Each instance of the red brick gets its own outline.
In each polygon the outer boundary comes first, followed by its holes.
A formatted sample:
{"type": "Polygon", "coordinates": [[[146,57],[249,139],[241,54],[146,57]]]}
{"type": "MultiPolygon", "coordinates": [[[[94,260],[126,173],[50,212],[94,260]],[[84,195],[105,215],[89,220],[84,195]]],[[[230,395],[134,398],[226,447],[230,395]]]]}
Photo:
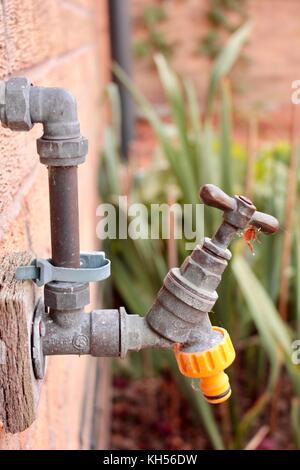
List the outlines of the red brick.
{"type": "Polygon", "coordinates": [[[3,12],[4,29],[1,44],[4,40],[3,48],[5,52],[5,57],[0,59],[0,70],[10,74],[23,70],[76,49],[85,45],[94,43],[96,39],[95,35],[96,19],[92,14],[72,7],[71,2],[59,2],[55,0],[10,0],[4,3],[3,12]]]}
{"type": "MultiPolygon", "coordinates": [[[[106,112],[100,105],[102,91],[109,78],[109,47],[105,1],[84,0],[27,0],[23,1],[7,0],[6,5],[6,30],[0,20],[0,48],[3,52],[0,61],[0,75],[14,72],[26,74],[34,83],[45,86],[62,86],[73,92],[77,99],[79,116],[82,132],[89,140],[89,156],[86,164],[80,167],[79,174],[81,249],[93,250],[99,246],[95,236],[97,195],[97,171],[106,112]],[[91,12],[102,13],[99,17],[91,12]]],[[[0,252],[28,249],[43,257],[50,256],[49,210],[47,180],[47,169],[39,163],[36,151],[36,138],[41,135],[41,126],[36,126],[29,133],[14,133],[0,127],[0,220],[1,224],[0,241],[0,252]]],[[[93,393],[93,386],[87,391],[86,377],[95,365],[95,361],[87,357],[62,357],[50,358],[46,378],[43,383],[37,419],[29,429],[19,435],[6,435],[0,429],[0,449],[78,449],[80,444],[81,417],[84,393],[93,393]]],[[[83,447],[89,448],[89,432],[85,432],[83,447]]],[[[94,287],[92,296],[94,306],[97,292],[94,287]]],[[[87,422],[85,426],[91,426],[91,422],[87,422]]]]}
{"type": "MultiPolygon", "coordinates": [[[[291,86],[292,81],[300,78],[299,74],[300,58],[297,46],[300,39],[300,30],[298,18],[299,6],[299,0],[248,0],[247,5],[249,18],[252,23],[253,27],[245,53],[249,60],[249,64],[244,67],[236,74],[237,85],[242,86],[244,92],[235,98],[236,102],[244,112],[259,107],[270,112],[284,110],[290,104],[291,86]]],[[[165,34],[167,41],[176,45],[174,55],[171,62],[176,71],[185,77],[191,79],[195,85],[199,95],[200,103],[203,103],[209,79],[209,63],[204,57],[197,54],[196,50],[200,40],[206,33],[209,27],[206,18],[206,12],[209,4],[208,0],[174,0],[163,2],[168,18],[157,27],[165,34]]],[[[149,99],[160,104],[165,102],[164,95],[154,67],[149,61],[149,57],[142,60],[135,60],[134,74],[137,85],[149,99]]],[[[146,7],[154,3],[153,0],[132,0],[131,7],[133,22],[133,41],[148,37],[140,20],[146,7]]],[[[273,117],[269,116],[270,122],[273,117]]]]}

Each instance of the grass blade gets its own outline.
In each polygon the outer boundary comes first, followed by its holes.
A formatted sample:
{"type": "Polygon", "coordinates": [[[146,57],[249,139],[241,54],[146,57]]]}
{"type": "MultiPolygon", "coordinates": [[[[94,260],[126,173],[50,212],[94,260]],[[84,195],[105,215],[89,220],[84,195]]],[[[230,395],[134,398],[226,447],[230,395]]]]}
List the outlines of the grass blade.
{"type": "Polygon", "coordinates": [[[232,172],[231,149],[232,145],[231,142],[231,106],[229,86],[229,82],[225,82],[222,84],[221,105],[220,135],[220,157],[221,163],[222,185],[222,189],[228,194],[233,194],[234,192],[232,186],[232,172]]]}
{"type": "Polygon", "coordinates": [[[213,101],[219,84],[222,79],[229,73],[231,69],[238,57],[248,37],[250,32],[251,26],[249,22],[248,22],[241,26],[238,30],[232,34],[224,48],[221,51],[213,65],[210,76],[206,102],[206,115],[208,116],[211,114],[212,110],[213,101]]]}

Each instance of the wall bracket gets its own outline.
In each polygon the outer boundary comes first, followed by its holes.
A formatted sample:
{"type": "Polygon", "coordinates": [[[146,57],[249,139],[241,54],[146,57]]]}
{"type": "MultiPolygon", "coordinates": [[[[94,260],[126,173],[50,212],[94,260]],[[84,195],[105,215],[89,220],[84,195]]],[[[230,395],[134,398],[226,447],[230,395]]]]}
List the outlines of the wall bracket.
{"type": "Polygon", "coordinates": [[[66,282],[94,282],[101,281],[108,278],[110,275],[110,260],[106,259],[104,252],[80,252],[80,268],[67,268],[54,266],[51,259],[46,260],[39,258],[33,260],[30,266],[19,266],[16,271],[16,279],[21,280],[33,280],[39,287],[53,281],[66,282]]]}

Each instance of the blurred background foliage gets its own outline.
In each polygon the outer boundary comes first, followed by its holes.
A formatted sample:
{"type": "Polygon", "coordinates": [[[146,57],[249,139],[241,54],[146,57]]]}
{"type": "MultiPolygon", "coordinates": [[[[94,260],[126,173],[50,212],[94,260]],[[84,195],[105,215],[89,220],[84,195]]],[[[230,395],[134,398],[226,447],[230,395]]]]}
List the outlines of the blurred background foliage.
{"type": "Polygon", "coordinates": [[[163,5],[149,5],[144,8],[140,19],[145,31],[145,37],[142,39],[136,40],[133,45],[133,49],[134,57],[138,59],[149,58],[155,53],[161,53],[169,58],[172,56],[174,49],[174,44],[169,41],[167,37],[159,27],[161,23],[167,19],[167,14],[163,5]]]}
{"type": "MultiPolygon", "coordinates": [[[[182,391],[188,398],[196,421],[200,420],[213,449],[244,448],[262,423],[276,431],[278,410],[282,394],[289,394],[286,413],[296,447],[300,448],[300,368],[291,363],[291,342],[300,335],[300,288],[299,187],[298,147],[291,136],[290,141],[256,149],[251,148],[251,142],[246,148],[234,141],[232,133],[232,99],[228,75],[239,56],[249,33],[250,24],[244,24],[232,34],[213,62],[207,88],[205,111],[200,112],[194,87],[189,80],[178,78],[163,55],[155,55],[155,62],[170,111],[170,120],[164,121],[119,67],[115,64],[114,71],[118,78],[130,91],[141,115],[153,129],[157,142],[155,155],[147,168],[138,168],[132,156],[127,164],[120,157],[120,106],[117,88],[112,83],[106,91],[111,107],[111,125],[106,129],[104,150],[99,173],[99,185],[102,202],[112,203],[118,212],[125,209],[118,204],[118,195],[127,195],[131,202],[141,202],[148,206],[152,203],[199,203],[198,190],[205,183],[217,184],[228,194],[245,194],[252,198],[257,208],[278,218],[282,227],[279,233],[271,237],[259,236],[261,243],[255,243],[255,257],[247,248],[242,238],[238,238],[231,245],[233,257],[224,275],[218,291],[219,298],[211,316],[212,323],[228,328],[237,352],[237,359],[229,370],[233,392],[232,398],[217,410],[206,403],[200,394],[193,390],[187,380],[179,374],[172,353],[167,351],[147,351],[142,354],[130,354],[128,360],[114,363],[118,372],[133,377],[143,377],[145,356],[153,374],[159,374],[166,368],[171,370],[182,391]],[[283,284],[288,286],[287,293],[282,291],[283,284]]],[[[145,315],[163,282],[165,276],[175,258],[180,266],[187,254],[183,240],[177,240],[170,246],[166,240],[116,240],[104,240],[103,247],[112,261],[112,278],[103,296],[108,306],[115,300],[116,292],[130,313],[145,315]]],[[[205,207],[205,236],[211,236],[221,221],[220,211],[205,207]]]]}
{"type": "MultiPolygon", "coordinates": [[[[199,41],[197,52],[205,55],[212,60],[214,60],[220,52],[223,46],[226,37],[231,33],[235,32],[247,19],[247,0],[211,0],[206,13],[206,17],[209,27],[208,31],[199,41]]],[[[243,53],[241,53],[239,59],[239,60],[244,59],[243,53]]]]}

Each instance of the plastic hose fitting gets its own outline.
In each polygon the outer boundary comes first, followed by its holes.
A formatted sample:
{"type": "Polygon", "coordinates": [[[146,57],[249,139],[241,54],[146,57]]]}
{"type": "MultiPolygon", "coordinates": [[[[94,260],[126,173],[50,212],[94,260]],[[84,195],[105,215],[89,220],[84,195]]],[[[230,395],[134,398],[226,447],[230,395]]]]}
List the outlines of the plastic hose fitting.
{"type": "Polygon", "coordinates": [[[184,352],[184,350],[180,349],[180,345],[175,345],[174,350],[177,362],[180,370],[182,374],[190,378],[200,378],[200,388],[205,398],[209,403],[214,404],[222,403],[228,399],[231,394],[231,390],[228,377],[223,370],[231,365],[235,358],[235,352],[229,334],[225,329],[213,326],[213,330],[217,331],[223,335],[222,341],[206,351],[192,352],[184,352]]]}

